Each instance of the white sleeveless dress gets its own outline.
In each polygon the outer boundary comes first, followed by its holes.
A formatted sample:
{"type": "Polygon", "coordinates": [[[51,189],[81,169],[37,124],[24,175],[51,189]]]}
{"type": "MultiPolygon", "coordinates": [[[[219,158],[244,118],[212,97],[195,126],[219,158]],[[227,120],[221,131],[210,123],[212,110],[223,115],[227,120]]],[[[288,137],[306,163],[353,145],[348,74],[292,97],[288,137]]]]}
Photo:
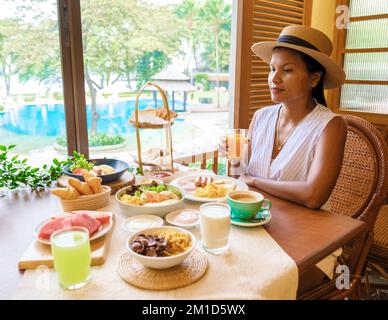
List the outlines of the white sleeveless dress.
{"type": "MultiPolygon", "coordinates": [[[[306,181],[308,176],[318,140],[326,126],[336,115],[330,109],[318,103],[315,108],[300,122],[291,134],[276,158],[272,160],[272,152],[274,145],[276,124],[281,104],[263,108],[255,112],[248,134],[251,141],[251,154],[249,163],[246,162],[242,164],[242,171],[251,176],[280,181],[306,181]]],[[[342,253],[342,249],[338,249],[329,256],[319,262],[316,266],[322,270],[332,280],[338,256],[342,253]]],[[[243,159],[249,159],[246,155],[243,159]]]]}
{"type": "Polygon", "coordinates": [[[326,125],[337,115],[323,105],[318,104],[297,126],[292,133],[275,159],[272,162],[272,153],[275,136],[277,118],[281,104],[261,109],[256,112],[252,121],[251,129],[249,133],[251,141],[251,159],[245,172],[250,175],[267,179],[282,181],[306,181],[313,158],[316,145],[321,134],[326,125]]]}

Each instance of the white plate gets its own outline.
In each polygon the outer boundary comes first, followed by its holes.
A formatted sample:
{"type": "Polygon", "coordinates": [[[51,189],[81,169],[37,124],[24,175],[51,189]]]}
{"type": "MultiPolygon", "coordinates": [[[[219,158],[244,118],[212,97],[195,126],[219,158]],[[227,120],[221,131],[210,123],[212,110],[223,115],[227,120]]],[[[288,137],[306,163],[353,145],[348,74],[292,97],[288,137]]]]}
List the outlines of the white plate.
{"type": "MultiPolygon", "coordinates": [[[[111,217],[109,223],[104,223],[106,224],[101,225],[100,229],[96,232],[90,237],[90,241],[92,241],[104,235],[112,228],[113,224],[113,218],[111,213],[111,217]]],[[[36,240],[44,244],[50,245],[51,241],[50,240],[42,239],[38,237],[39,233],[40,230],[43,225],[49,221],[53,219],[49,218],[40,223],[34,228],[33,235],[36,240]]]]}
{"type": "Polygon", "coordinates": [[[234,221],[232,218],[231,220],[231,224],[238,226],[247,227],[254,227],[263,225],[267,223],[271,220],[271,214],[270,210],[262,210],[266,212],[266,214],[264,214],[268,217],[264,220],[263,220],[256,222],[252,222],[234,221]]]}
{"type": "Polygon", "coordinates": [[[201,202],[219,202],[226,201],[226,197],[218,198],[213,198],[197,197],[192,194],[184,188],[184,183],[190,182],[194,183],[194,182],[198,176],[205,177],[213,177],[214,180],[228,180],[232,181],[236,183],[236,190],[250,190],[247,184],[240,180],[225,176],[208,174],[196,174],[194,175],[186,176],[173,180],[170,184],[178,187],[183,189],[185,199],[201,202]]]}
{"type": "Polygon", "coordinates": [[[128,218],[123,221],[121,225],[124,230],[127,231],[132,232],[136,232],[142,229],[153,227],[158,227],[163,226],[164,221],[161,217],[153,215],[136,215],[138,216],[133,216],[128,218]]]}
{"type": "Polygon", "coordinates": [[[187,208],[183,209],[181,209],[173,211],[168,214],[167,214],[165,218],[168,223],[172,225],[187,229],[190,229],[198,225],[199,225],[199,214],[200,214],[199,210],[187,208]],[[196,222],[190,224],[186,224],[175,222],[172,219],[171,221],[172,216],[173,216],[183,211],[192,211],[192,212],[197,214],[198,216],[198,218],[196,222]]]}

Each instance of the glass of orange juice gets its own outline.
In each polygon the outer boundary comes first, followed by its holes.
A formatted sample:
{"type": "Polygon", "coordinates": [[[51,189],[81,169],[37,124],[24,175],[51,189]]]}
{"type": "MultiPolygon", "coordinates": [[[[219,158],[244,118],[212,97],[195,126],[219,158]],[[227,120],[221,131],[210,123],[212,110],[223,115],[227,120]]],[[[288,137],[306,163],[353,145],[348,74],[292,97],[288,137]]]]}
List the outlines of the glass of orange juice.
{"type": "Polygon", "coordinates": [[[244,151],[244,144],[245,144],[247,140],[246,139],[247,130],[245,129],[229,129],[227,132],[226,136],[227,152],[227,158],[230,160],[239,160],[242,158],[244,151]]]}

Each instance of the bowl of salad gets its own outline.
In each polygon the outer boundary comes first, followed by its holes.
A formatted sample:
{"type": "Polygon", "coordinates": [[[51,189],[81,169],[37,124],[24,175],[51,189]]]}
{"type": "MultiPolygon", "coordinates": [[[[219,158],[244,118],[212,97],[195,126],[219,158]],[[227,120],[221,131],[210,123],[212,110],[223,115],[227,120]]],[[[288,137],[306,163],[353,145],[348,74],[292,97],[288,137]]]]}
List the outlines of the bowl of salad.
{"type": "Polygon", "coordinates": [[[183,206],[184,195],[183,190],[177,187],[166,184],[162,181],[155,179],[145,179],[135,185],[124,187],[117,192],[115,196],[121,210],[125,214],[131,216],[149,214],[163,217],[170,212],[182,208],[183,206]]]}
{"type": "Polygon", "coordinates": [[[74,178],[84,181],[82,174],[87,172],[98,177],[102,178],[102,183],[107,183],[112,182],[117,180],[127,171],[129,167],[127,163],[121,160],[104,158],[100,159],[86,159],[84,155],[79,153],[75,151],[70,163],[64,167],[64,173],[74,178]]]}

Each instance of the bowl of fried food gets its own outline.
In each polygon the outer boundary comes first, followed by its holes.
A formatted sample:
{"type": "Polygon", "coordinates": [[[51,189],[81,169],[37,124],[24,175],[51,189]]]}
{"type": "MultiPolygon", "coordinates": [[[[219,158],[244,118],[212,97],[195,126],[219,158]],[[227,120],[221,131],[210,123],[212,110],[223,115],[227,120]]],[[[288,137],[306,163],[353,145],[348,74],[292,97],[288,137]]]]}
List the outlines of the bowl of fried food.
{"type": "Polygon", "coordinates": [[[83,182],[77,179],[73,178],[68,179],[69,186],[64,188],[56,188],[51,190],[52,194],[60,198],[61,204],[64,210],[64,211],[85,210],[93,210],[107,206],[109,203],[111,187],[102,185],[102,180],[100,177],[90,176],[84,173],[83,177],[86,182],[83,182]]]}
{"type": "Polygon", "coordinates": [[[127,163],[121,160],[104,158],[98,159],[86,159],[83,154],[75,152],[71,163],[64,167],[63,172],[70,177],[75,178],[81,181],[85,181],[83,175],[86,174],[93,176],[99,177],[102,179],[102,183],[107,183],[112,182],[117,180],[127,171],[129,167],[127,163]]]}
{"type": "Polygon", "coordinates": [[[122,188],[117,192],[115,196],[121,210],[125,214],[130,216],[151,214],[163,217],[169,212],[182,208],[184,196],[183,192],[180,188],[166,184],[163,181],[155,179],[144,179],[135,185],[122,188]]]}
{"type": "Polygon", "coordinates": [[[157,227],[144,229],[137,232],[130,236],[127,240],[126,246],[131,256],[144,266],[155,269],[167,269],[178,265],[184,261],[191,253],[195,247],[196,239],[192,233],[184,229],[176,227],[164,226],[166,227],[157,227]]]}

